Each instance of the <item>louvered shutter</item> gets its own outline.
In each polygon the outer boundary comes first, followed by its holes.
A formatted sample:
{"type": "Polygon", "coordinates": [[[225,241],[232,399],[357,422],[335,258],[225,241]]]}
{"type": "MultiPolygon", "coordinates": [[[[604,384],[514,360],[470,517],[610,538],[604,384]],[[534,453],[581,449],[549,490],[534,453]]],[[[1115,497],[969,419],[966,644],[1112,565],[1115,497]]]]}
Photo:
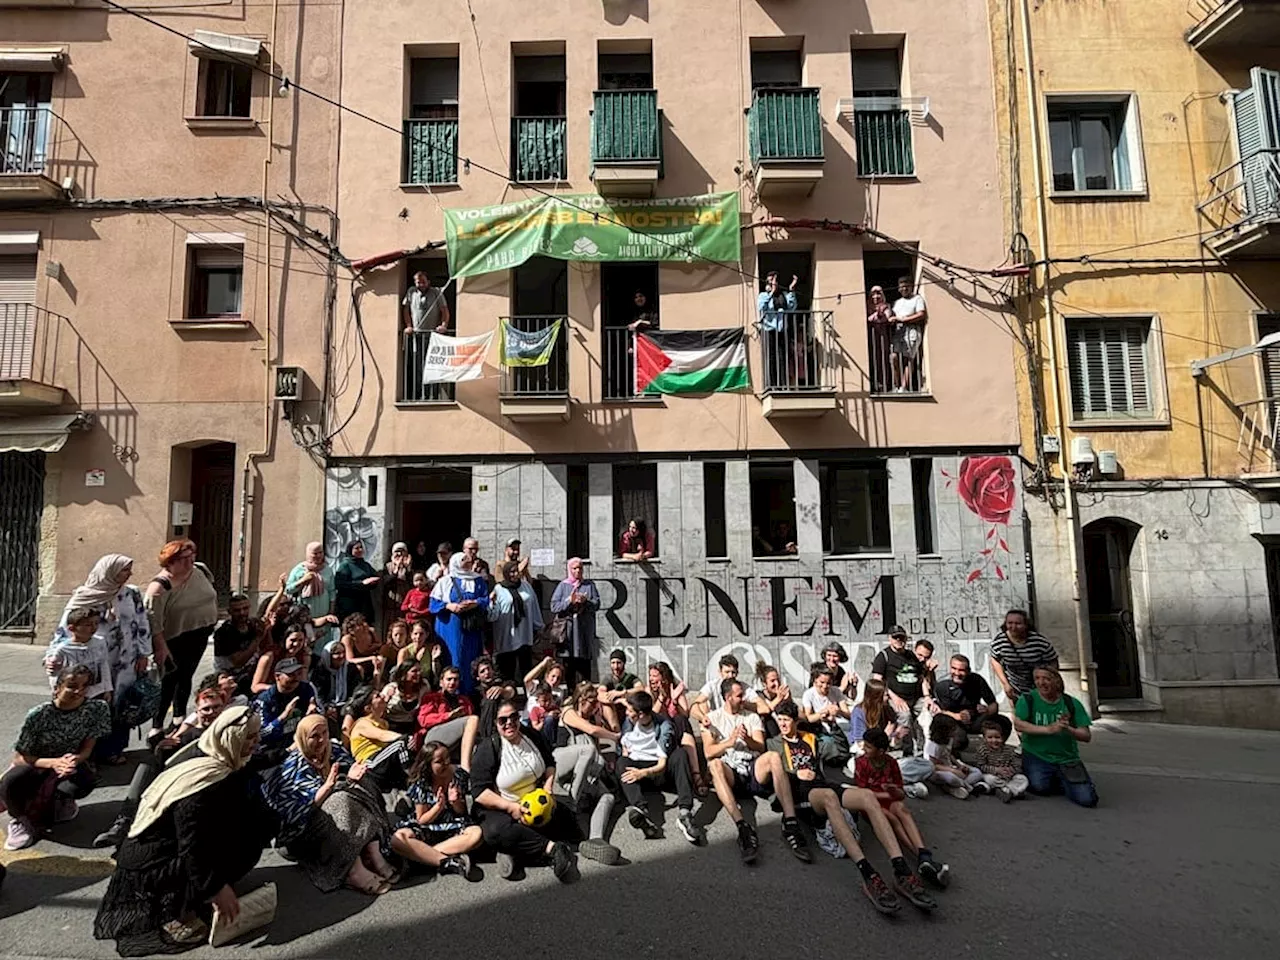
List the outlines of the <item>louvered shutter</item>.
{"type": "Polygon", "coordinates": [[[242,268],[244,259],[243,247],[213,246],[201,246],[196,248],[194,255],[196,264],[201,268],[217,269],[242,268]]]}
{"type": "Polygon", "coordinates": [[[855,97],[877,96],[886,97],[896,97],[900,95],[900,64],[898,50],[855,50],[853,54],[853,92],[855,97]]]}
{"type": "MultiPolygon", "coordinates": [[[[1271,346],[1259,351],[1262,370],[1262,386],[1264,396],[1270,398],[1280,397],[1280,346],[1271,346]]],[[[1258,339],[1280,332],[1280,315],[1268,315],[1258,317],[1258,339]]]]}
{"type": "Polygon", "coordinates": [[[1144,320],[1070,322],[1068,328],[1068,371],[1073,414],[1076,419],[1150,416],[1153,411],[1147,348],[1150,324],[1144,320]]]}
{"type": "Polygon", "coordinates": [[[35,255],[25,256],[0,256],[0,380],[23,379],[30,376],[36,319],[36,312],[33,306],[36,296],[37,259],[35,255]]]}

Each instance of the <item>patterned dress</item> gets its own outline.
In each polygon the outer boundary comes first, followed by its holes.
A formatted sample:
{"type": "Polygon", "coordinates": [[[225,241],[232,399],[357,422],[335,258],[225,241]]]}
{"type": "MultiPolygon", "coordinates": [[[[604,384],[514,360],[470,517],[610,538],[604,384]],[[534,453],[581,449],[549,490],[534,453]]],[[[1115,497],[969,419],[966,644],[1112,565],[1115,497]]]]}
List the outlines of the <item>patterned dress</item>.
{"type": "MultiPolygon", "coordinates": [[[[406,798],[411,805],[412,813],[397,824],[395,830],[410,829],[417,839],[430,845],[439,843],[462,832],[465,828],[474,824],[475,820],[466,812],[460,813],[447,803],[447,787],[439,789],[427,780],[430,771],[424,771],[424,777],[411,784],[406,792],[406,798]],[[446,802],[440,813],[431,823],[423,824],[416,819],[416,806],[433,807],[442,800],[446,802]]],[[[456,777],[454,781],[462,795],[466,797],[466,788],[456,777]]]]}
{"type": "MultiPolygon", "coordinates": [[[[139,657],[153,657],[152,635],[141,592],[133,585],[125,585],[118,592],[110,608],[104,611],[93,640],[104,645],[111,672],[109,689],[114,689],[117,697],[136,682],[135,663],[139,657]]],[[[63,614],[46,656],[54,653],[56,648],[74,641],[66,621],[69,608],[63,614]]]]}

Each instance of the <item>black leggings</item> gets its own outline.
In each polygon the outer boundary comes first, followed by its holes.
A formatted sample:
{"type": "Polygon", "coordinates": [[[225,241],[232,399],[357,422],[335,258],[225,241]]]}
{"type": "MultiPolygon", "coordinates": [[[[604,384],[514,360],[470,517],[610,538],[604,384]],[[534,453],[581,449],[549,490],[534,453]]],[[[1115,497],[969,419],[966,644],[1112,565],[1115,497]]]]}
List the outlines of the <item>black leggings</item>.
{"type": "Polygon", "coordinates": [[[561,803],[557,803],[551,819],[544,827],[535,829],[501,811],[485,810],[481,822],[485,842],[496,852],[509,854],[523,864],[536,865],[544,861],[547,841],[574,842],[582,840],[582,834],[574,812],[561,803]]]}
{"type": "Polygon", "coordinates": [[[161,685],[161,697],[159,709],[155,722],[156,727],[163,727],[166,714],[172,704],[175,721],[179,721],[186,714],[192,690],[194,674],[205,652],[212,630],[212,624],[188,631],[166,640],[174,666],[165,672],[161,685]]]}

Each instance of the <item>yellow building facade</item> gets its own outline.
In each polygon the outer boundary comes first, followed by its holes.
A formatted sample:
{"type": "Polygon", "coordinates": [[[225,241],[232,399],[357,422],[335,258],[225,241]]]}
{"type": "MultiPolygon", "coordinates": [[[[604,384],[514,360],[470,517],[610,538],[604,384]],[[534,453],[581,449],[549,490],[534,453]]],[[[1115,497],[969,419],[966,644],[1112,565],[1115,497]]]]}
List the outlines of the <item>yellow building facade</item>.
{"type": "Polygon", "coordinates": [[[1221,3],[992,0],[992,33],[1010,261],[1026,267],[1015,297],[1024,340],[1017,363],[1036,616],[1073,671],[1088,663],[1090,698],[1103,710],[1174,721],[1280,726],[1275,629],[1277,604],[1276,423],[1280,347],[1264,346],[1280,328],[1280,141],[1280,20],[1274,4],[1237,0],[1221,3]]]}

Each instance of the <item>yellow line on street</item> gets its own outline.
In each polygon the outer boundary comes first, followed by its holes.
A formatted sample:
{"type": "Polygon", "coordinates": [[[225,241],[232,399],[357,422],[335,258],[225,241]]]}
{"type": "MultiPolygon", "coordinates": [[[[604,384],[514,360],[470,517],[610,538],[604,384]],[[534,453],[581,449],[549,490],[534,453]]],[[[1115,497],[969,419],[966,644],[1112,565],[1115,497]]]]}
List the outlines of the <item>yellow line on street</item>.
{"type": "Polygon", "coordinates": [[[108,858],[92,857],[77,857],[60,854],[46,854],[30,850],[15,851],[0,851],[0,864],[4,865],[14,874],[42,875],[78,879],[91,878],[96,880],[108,877],[114,871],[114,862],[108,858]]]}

